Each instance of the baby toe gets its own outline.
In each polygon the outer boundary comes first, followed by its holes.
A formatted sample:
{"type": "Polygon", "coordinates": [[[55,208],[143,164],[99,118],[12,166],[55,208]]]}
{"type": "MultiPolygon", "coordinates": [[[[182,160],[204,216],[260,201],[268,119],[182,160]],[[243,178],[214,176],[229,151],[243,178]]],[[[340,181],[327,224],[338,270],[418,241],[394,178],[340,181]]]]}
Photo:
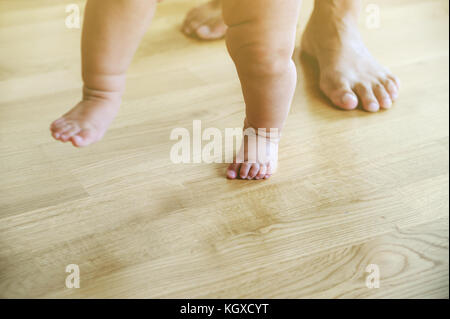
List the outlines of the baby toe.
{"type": "Polygon", "coordinates": [[[61,139],[64,141],[68,141],[69,139],[80,131],[80,128],[78,126],[74,125],[70,127],[72,128],[66,130],[63,134],[62,132],[61,139]]]}
{"type": "Polygon", "coordinates": [[[260,169],[260,165],[257,163],[253,163],[251,167],[247,176],[247,179],[254,179],[258,173],[260,169]]]}
{"type": "Polygon", "coordinates": [[[227,178],[232,179],[236,179],[238,176],[239,169],[241,164],[239,163],[233,163],[229,165],[227,169],[227,178]]]}
{"type": "Polygon", "coordinates": [[[56,121],[51,124],[50,129],[54,138],[58,139],[61,135],[66,129],[68,124],[63,120],[65,119],[59,119],[57,123],[56,121]]]}
{"type": "Polygon", "coordinates": [[[84,130],[79,131],[76,135],[71,138],[72,144],[77,147],[82,147],[87,146],[95,142],[96,138],[94,133],[90,130],[82,129],[84,130]]]}
{"type": "Polygon", "coordinates": [[[250,170],[252,166],[252,164],[247,163],[243,163],[242,165],[241,163],[240,171],[239,175],[241,179],[246,179],[250,170]]]}
{"type": "Polygon", "coordinates": [[[53,128],[57,128],[62,126],[64,124],[65,120],[65,119],[61,117],[61,118],[58,119],[52,122],[50,127],[53,129],[53,128]]]}
{"type": "Polygon", "coordinates": [[[68,131],[74,126],[70,125],[72,124],[64,123],[65,124],[56,128],[52,131],[52,135],[57,139],[64,141],[63,138],[64,134],[68,131]]]}
{"type": "Polygon", "coordinates": [[[266,172],[264,178],[265,179],[267,179],[271,177],[273,173],[273,167],[270,162],[269,162],[266,168],[266,172]]]}
{"type": "Polygon", "coordinates": [[[256,177],[256,179],[263,179],[266,175],[267,167],[266,165],[262,165],[261,164],[260,169],[256,177]]]}
{"type": "Polygon", "coordinates": [[[196,32],[198,37],[199,37],[206,40],[211,40],[218,39],[222,38],[225,34],[227,28],[223,21],[219,19],[210,19],[212,20],[208,20],[205,24],[198,28],[196,32]]]}

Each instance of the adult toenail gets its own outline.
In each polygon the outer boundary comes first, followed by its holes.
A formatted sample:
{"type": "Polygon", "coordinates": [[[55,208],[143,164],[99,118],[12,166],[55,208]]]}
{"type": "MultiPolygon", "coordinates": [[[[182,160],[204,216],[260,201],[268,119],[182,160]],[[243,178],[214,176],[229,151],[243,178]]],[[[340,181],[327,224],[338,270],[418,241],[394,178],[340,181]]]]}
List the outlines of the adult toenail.
{"type": "Polygon", "coordinates": [[[200,26],[202,27],[198,28],[197,32],[203,35],[207,35],[210,31],[210,28],[209,27],[205,25],[206,26],[200,26]]]}
{"type": "Polygon", "coordinates": [[[342,102],[347,105],[348,104],[355,102],[357,102],[357,99],[355,95],[354,97],[354,95],[350,93],[346,93],[342,98],[342,102]]]}
{"type": "Polygon", "coordinates": [[[377,103],[370,103],[367,108],[368,108],[368,110],[373,112],[378,111],[379,107],[377,103]]]}

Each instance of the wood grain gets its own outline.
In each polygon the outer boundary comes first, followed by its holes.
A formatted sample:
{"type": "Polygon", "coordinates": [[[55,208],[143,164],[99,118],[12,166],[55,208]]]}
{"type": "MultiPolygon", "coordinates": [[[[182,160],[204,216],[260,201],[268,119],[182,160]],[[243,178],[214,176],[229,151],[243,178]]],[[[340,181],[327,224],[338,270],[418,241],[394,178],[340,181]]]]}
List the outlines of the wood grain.
{"type": "MultiPolygon", "coordinates": [[[[225,164],[173,164],[169,158],[171,130],[176,127],[192,128],[192,119],[202,120],[203,127],[240,127],[243,117],[243,102],[237,77],[222,40],[206,44],[185,37],[178,31],[185,13],[199,1],[167,0],[160,5],[155,20],[132,63],[124,105],[103,142],[82,150],[53,141],[47,129],[50,122],[76,102],[80,95],[79,30],[65,28],[65,4],[76,3],[83,7],[84,1],[0,0],[0,208],[0,298],[300,298],[448,298],[449,99],[448,88],[448,2],[444,0],[376,0],[381,9],[381,28],[367,30],[361,17],[361,30],[370,50],[402,79],[402,95],[392,110],[371,115],[361,111],[343,112],[331,107],[317,88],[317,70],[312,62],[295,55],[299,73],[299,85],[280,149],[280,170],[271,180],[262,182],[230,181],[224,179],[225,164]],[[81,289],[65,289],[66,265],[78,263],[81,273],[81,289]],[[380,289],[368,289],[365,283],[368,264],[378,264],[381,276],[380,289]]],[[[305,0],[299,27],[299,37],[313,4],[305,0]]]]}

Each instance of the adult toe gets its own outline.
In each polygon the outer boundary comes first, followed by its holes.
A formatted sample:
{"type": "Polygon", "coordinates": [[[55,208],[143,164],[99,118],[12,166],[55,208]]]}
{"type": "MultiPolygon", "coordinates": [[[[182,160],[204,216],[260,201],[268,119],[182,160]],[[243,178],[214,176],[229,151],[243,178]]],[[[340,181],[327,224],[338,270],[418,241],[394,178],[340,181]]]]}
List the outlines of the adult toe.
{"type": "Polygon", "coordinates": [[[399,91],[399,87],[394,78],[388,78],[386,79],[385,79],[383,84],[384,84],[385,89],[389,94],[391,98],[392,101],[395,101],[398,97],[399,91]]]}
{"type": "Polygon", "coordinates": [[[202,39],[207,40],[213,40],[222,38],[225,34],[227,28],[223,21],[219,19],[210,19],[198,28],[196,31],[197,36],[202,39]]]}
{"type": "Polygon", "coordinates": [[[334,105],[342,109],[347,110],[352,110],[356,108],[358,104],[358,100],[356,95],[352,90],[349,83],[347,81],[340,79],[336,79],[332,77],[328,77],[324,76],[321,80],[320,87],[323,92],[331,101],[334,105]]]}
{"type": "Polygon", "coordinates": [[[375,83],[373,87],[373,91],[377,99],[379,104],[383,109],[387,109],[391,108],[392,105],[392,101],[390,96],[383,85],[379,83],[375,83]]]}
{"type": "Polygon", "coordinates": [[[371,86],[366,84],[358,83],[359,84],[355,85],[355,90],[359,98],[362,105],[363,109],[369,112],[376,112],[379,110],[380,106],[373,91],[371,86]]]}

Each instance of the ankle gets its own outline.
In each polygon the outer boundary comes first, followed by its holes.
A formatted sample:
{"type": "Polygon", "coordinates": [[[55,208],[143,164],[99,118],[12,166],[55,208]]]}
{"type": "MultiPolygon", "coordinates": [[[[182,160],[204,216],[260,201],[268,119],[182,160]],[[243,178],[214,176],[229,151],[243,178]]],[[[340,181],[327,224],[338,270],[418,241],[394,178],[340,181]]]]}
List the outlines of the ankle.
{"type": "Polygon", "coordinates": [[[316,0],[315,7],[309,21],[302,40],[302,48],[307,52],[316,56],[320,56],[329,52],[333,52],[343,43],[348,43],[347,39],[357,39],[360,37],[357,24],[357,14],[354,13],[358,10],[348,8],[350,5],[357,6],[354,4],[348,4],[349,1],[321,0],[316,0]]]}
{"type": "Polygon", "coordinates": [[[99,102],[103,102],[111,104],[120,104],[122,100],[123,91],[111,91],[98,89],[94,89],[84,85],[83,88],[83,95],[82,100],[85,101],[99,102]]]}
{"type": "Polygon", "coordinates": [[[83,89],[83,99],[90,100],[103,100],[112,102],[113,101],[120,101],[125,89],[126,76],[125,73],[109,74],[105,74],[100,72],[96,72],[83,70],[83,80],[84,84],[83,89]]]}
{"type": "Polygon", "coordinates": [[[261,137],[271,142],[278,143],[280,140],[282,135],[281,132],[281,128],[279,127],[270,127],[254,125],[254,123],[250,123],[247,118],[244,121],[244,129],[243,127],[244,135],[247,136],[261,137]]]}

